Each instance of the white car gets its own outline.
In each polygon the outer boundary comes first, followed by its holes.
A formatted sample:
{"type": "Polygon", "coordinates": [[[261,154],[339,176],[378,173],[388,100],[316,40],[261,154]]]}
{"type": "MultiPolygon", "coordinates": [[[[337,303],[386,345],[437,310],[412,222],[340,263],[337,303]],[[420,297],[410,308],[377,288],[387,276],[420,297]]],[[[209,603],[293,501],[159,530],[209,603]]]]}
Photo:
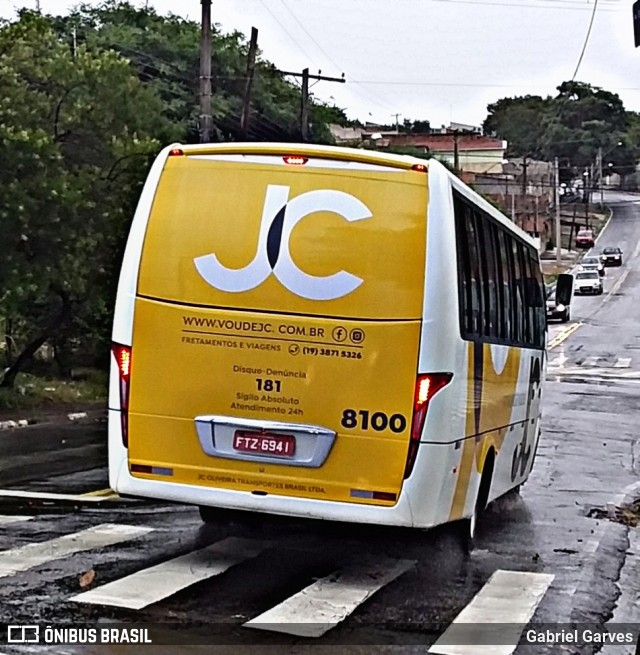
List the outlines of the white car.
{"type": "Polygon", "coordinates": [[[582,270],[577,272],[575,276],[574,289],[574,294],[585,294],[590,293],[599,295],[603,293],[603,285],[600,274],[595,270],[582,270]]]}

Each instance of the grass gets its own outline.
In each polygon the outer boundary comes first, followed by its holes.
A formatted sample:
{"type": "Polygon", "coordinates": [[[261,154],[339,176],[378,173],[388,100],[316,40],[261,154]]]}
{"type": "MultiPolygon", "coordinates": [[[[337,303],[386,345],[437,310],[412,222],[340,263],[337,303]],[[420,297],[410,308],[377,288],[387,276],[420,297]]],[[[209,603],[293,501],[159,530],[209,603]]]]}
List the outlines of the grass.
{"type": "Polygon", "coordinates": [[[75,380],[66,380],[41,377],[22,373],[18,375],[14,389],[0,388],[0,410],[28,409],[43,408],[54,405],[72,405],[80,403],[94,402],[106,399],[108,383],[108,376],[106,372],[93,369],[88,369],[78,374],[75,380]]]}
{"type": "Polygon", "coordinates": [[[631,527],[640,527],[640,500],[626,507],[620,508],[617,512],[619,522],[631,527]]]}

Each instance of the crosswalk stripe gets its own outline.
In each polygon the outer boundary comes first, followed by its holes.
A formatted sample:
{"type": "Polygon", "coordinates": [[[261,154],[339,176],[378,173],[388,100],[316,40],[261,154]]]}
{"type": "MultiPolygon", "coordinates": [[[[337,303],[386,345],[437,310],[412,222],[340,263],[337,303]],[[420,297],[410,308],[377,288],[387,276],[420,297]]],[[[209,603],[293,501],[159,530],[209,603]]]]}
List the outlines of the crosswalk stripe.
{"type": "Polygon", "coordinates": [[[592,357],[588,357],[582,362],[582,366],[591,367],[597,366],[598,360],[602,359],[600,358],[602,357],[595,356],[590,356],[592,357]]]}
{"type": "Polygon", "coordinates": [[[86,592],[70,597],[71,601],[120,607],[138,610],[164,599],[193,584],[218,575],[239,563],[258,556],[270,543],[234,537],[230,537],[212,545],[153,566],[86,592]]]}
{"type": "Polygon", "coordinates": [[[511,655],[516,648],[521,635],[554,578],[553,574],[497,570],[473,599],[458,615],[428,652],[441,655],[511,655]]]}
{"type": "Polygon", "coordinates": [[[50,561],[63,558],[69,555],[84,551],[103,547],[130,540],[152,531],[153,528],[114,524],[102,524],[85,530],[37,543],[32,543],[12,549],[0,552],[0,578],[30,569],[50,561]]]}
{"type": "Polygon", "coordinates": [[[630,367],[630,365],[632,358],[618,358],[616,362],[614,363],[614,367],[619,368],[626,368],[630,367]]]}
{"type": "Polygon", "coordinates": [[[17,522],[21,522],[31,520],[35,517],[31,516],[8,515],[0,515],[0,525],[4,525],[17,522]]]}
{"type": "Polygon", "coordinates": [[[377,559],[369,562],[365,561],[354,564],[319,580],[255,618],[245,623],[246,627],[283,633],[303,637],[319,637],[343,620],[372,595],[415,565],[415,561],[398,559],[377,559]]]}

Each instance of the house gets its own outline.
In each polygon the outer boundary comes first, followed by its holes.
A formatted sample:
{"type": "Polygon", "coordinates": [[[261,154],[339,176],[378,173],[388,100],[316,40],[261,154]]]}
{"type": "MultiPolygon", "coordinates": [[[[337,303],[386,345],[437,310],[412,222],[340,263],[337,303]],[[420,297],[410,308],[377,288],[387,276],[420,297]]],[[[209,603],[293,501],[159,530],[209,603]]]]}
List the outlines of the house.
{"type": "Polygon", "coordinates": [[[459,132],[452,132],[445,134],[401,134],[388,136],[390,148],[413,148],[417,154],[432,156],[446,161],[459,170],[474,173],[502,173],[502,166],[507,145],[507,141],[475,133],[459,132]]]}

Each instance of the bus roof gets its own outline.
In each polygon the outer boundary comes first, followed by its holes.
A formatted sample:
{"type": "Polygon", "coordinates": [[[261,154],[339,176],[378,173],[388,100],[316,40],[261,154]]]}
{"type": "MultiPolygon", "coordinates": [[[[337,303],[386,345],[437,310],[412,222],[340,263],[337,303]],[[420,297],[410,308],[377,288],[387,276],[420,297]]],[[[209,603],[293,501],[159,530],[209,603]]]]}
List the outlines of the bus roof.
{"type": "Polygon", "coordinates": [[[370,150],[334,146],[310,144],[264,142],[254,143],[230,142],[217,144],[172,144],[169,149],[178,149],[183,151],[185,155],[239,155],[243,154],[264,155],[305,155],[322,158],[353,161],[387,166],[405,169],[410,169],[416,166],[428,166],[429,160],[407,155],[400,155],[370,150]]]}

